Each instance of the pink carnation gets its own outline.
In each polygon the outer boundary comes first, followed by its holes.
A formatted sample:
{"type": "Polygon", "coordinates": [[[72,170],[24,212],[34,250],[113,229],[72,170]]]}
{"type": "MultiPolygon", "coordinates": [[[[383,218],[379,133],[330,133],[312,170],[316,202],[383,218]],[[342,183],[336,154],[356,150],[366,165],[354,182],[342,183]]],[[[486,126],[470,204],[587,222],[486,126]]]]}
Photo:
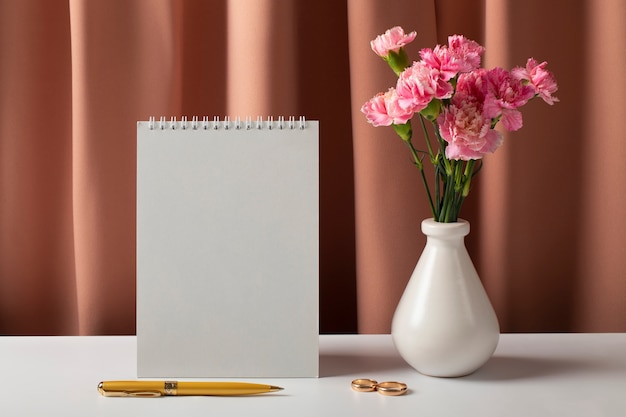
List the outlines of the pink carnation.
{"type": "Polygon", "coordinates": [[[530,82],[530,85],[534,88],[535,94],[538,94],[547,104],[552,105],[560,100],[552,95],[558,90],[558,87],[554,75],[549,71],[544,68],[548,65],[545,61],[540,64],[533,58],[529,58],[526,65],[526,68],[517,67],[512,70],[512,74],[516,79],[530,82]]]}
{"type": "Polygon", "coordinates": [[[500,118],[503,125],[507,130],[512,131],[519,130],[522,126],[522,117],[521,113],[517,108],[526,104],[535,94],[534,88],[513,77],[511,73],[501,68],[497,67],[486,72],[487,94],[485,98],[484,109],[486,116],[495,119],[500,118]]]}
{"type": "Polygon", "coordinates": [[[446,99],[452,97],[454,90],[453,86],[441,77],[441,72],[422,61],[418,61],[401,73],[396,85],[396,89],[399,104],[402,108],[416,112],[423,110],[429,104],[432,99],[446,99]]]}
{"type": "Polygon", "coordinates": [[[427,48],[420,50],[421,59],[430,66],[440,71],[441,77],[444,81],[449,81],[460,73],[464,73],[472,71],[480,67],[481,56],[484,52],[484,48],[477,43],[459,35],[449,36],[449,46],[444,46],[438,45],[433,49],[427,48]]]}
{"type": "Polygon", "coordinates": [[[452,102],[459,103],[466,100],[470,100],[481,103],[485,101],[488,86],[486,78],[487,70],[480,68],[471,72],[460,74],[457,82],[456,91],[452,102]]]}
{"type": "Polygon", "coordinates": [[[362,106],[361,110],[365,115],[368,122],[375,126],[389,126],[393,124],[399,125],[404,124],[412,117],[414,113],[399,106],[398,99],[395,89],[391,88],[385,93],[380,93],[371,99],[362,106]]]}
{"type": "Polygon", "coordinates": [[[491,119],[483,113],[480,103],[473,101],[465,101],[458,105],[452,104],[445,109],[438,119],[441,137],[447,142],[445,154],[448,159],[455,160],[481,159],[485,153],[492,153],[502,144],[502,135],[497,131],[491,128],[491,119]]]}
{"type": "Polygon", "coordinates": [[[448,37],[448,48],[458,57],[462,58],[465,64],[465,68],[461,72],[468,72],[480,67],[481,61],[481,56],[485,53],[485,48],[473,40],[468,39],[461,35],[453,35],[448,37]]]}
{"type": "Polygon", "coordinates": [[[427,65],[439,71],[441,79],[445,81],[448,81],[455,77],[459,72],[465,68],[465,64],[463,60],[458,57],[445,46],[437,45],[434,49],[428,48],[422,49],[420,52],[420,56],[427,65]]]}
{"type": "Polygon", "coordinates": [[[386,31],[386,32],[370,42],[372,50],[378,55],[382,57],[388,56],[390,51],[397,53],[400,49],[414,40],[417,35],[415,31],[405,34],[404,30],[401,27],[397,26],[386,31]]]}

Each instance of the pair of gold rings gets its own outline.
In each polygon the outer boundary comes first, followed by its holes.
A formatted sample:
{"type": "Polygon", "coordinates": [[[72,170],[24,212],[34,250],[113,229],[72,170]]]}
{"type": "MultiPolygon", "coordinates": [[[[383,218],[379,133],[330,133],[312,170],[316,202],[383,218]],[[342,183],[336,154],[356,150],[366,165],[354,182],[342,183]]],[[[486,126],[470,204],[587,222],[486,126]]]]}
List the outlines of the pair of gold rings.
{"type": "Polygon", "coordinates": [[[405,394],[407,390],[407,386],[405,383],[393,381],[388,381],[379,383],[375,380],[371,379],[356,379],[352,381],[351,387],[354,391],[363,392],[368,392],[377,391],[379,394],[389,396],[397,396],[405,394]]]}

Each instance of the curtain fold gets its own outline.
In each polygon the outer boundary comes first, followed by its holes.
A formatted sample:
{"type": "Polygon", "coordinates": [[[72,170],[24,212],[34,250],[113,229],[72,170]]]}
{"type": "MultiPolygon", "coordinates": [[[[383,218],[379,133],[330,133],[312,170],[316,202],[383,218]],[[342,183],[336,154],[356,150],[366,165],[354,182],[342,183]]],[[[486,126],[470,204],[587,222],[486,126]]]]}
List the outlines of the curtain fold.
{"type": "Polygon", "coordinates": [[[580,234],[583,238],[575,255],[578,287],[574,299],[576,303],[572,313],[572,322],[581,329],[602,329],[608,331],[625,328],[626,305],[626,218],[623,214],[625,202],[626,178],[623,171],[626,167],[626,82],[623,74],[626,68],[626,3],[619,0],[610,0],[601,5],[596,2],[589,2],[586,17],[587,36],[579,35],[580,44],[585,46],[585,61],[571,59],[572,66],[580,65],[584,87],[578,78],[571,83],[581,88],[585,105],[580,115],[585,119],[579,133],[582,144],[578,186],[574,192],[580,192],[580,234]]]}
{"type": "Polygon", "coordinates": [[[405,145],[399,140],[391,129],[374,128],[366,122],[359,110],[362,104],[378,92],[385,91],[393,85],[396,76],[379,57],[372,53],[370,41],[390,27],[398,25],[419,30],[418,40],[407,47],[408,53],[415,57],[419,49],[436,43],[435,6],[434,1],[401,1],[392,8],[382,1],[348,1],[350,41],[353,147],[354,159],[356,246],[358,329],[361,333],[389,332],[391,317],[424,242],[420,230],[420,220],[430,216],[422,190],[418,172],[410,162],[405,145]]]}
{"type": "Polygon", "coordinates": [[[69,4],[72,54],[72,125],[73,207],[77,305],[79,320],[78,334],[134,333],[135,269],[135,172],[136,150],[134,128],[137,120],[145,120],[152,109],[175,114],[181,103],[180,76],[176,12],[168,2],[138,1],[118,1],[97,2],[85,0],[71,0],[69,4]]]}
{"type": "Polygon", "coordinates": [[[17,334],[62,333],[75,331],[77,320],[74,266],[72,214],[72,177],[71,74],[69,12],[67,2],[1,1],[0,6],[0,333],[17,334]]]}
{"type": "Polygon", "coordinates": [[[626,331],[626,219],[623,215],[626,159],[626,86],[622,74],[626,69],[626,5],[621,0],[585,1],[432,0],[374,0],[319,1],[273,0],[0,0],[0,334],[133,334],[135,330],[135,123],[151,116],[300,116],[320,120],[320,272],[320,328],[322,332],[387,333],[396,305],[424,244],[419,222],[430,215],[418,175],[403,144],[390,129],[371,127],[360,112],[362,103],[393,85],[395,76],[370,49],[369,41],[395,24],[418,32],[418,39],[406,49],[415,60],[420,48],[446,42],[447,35],[461,33],[487,46],[486,67],[524,65],[527,57],[548,61],[559,82],[559,102],[553,107],[533,102],[523,110],[525,127],[505,137],[504,146],[488,157],[461,215],[473,224],[466,243],[505,331],[626,331]]]}

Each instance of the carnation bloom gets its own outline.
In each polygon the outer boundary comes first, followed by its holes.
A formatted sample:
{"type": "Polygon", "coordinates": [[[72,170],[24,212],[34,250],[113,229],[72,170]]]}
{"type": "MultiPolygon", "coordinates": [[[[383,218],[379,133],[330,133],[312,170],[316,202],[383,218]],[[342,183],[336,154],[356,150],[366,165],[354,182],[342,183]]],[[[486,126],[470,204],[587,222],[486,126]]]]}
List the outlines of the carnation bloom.
{"type": "Polygon", "coordinates": [[[467,99],[483,103],[486,97],[488,84],[486,78],[487,70],[480,68],[470,72],[461,74],[458,79],[454,99],[455,102],[461,102],[467,99]]]}
{"type": "Polygon", "coordinates": [[[484,76],[487,84],[487,94],[485,98],[484,111],[487,116],[495,119],[500,118],[503,125],[507,130],[512,131],[519,130],[522,126],[522,117],[521,113],[517,108],[526,104],[535,94],[534,88],[513,77],[509,71],[497,67],[486,72],[484,76]]]}
{"type": "Polygon", "coordinates": [[[453,53],[447,47],[438,45],[434,49],[428,48],[423,49],[419,52],[423,62],[436,69],[440,72],[440,76],[444,81],[448,81],[455,77],[461,70],[465,68],[465,64],[463,60],[453,53]]]}
{"type": "Polygon", "coordinates": [[[396,53],[403,47],[414,40],[418,33],[414,31],[406,35],[402,27],[397,26],[388,30],[383,34],[378,36],[369,43],[373,51],[378,55],[385,58],[391,50],[396,53]]]}
{"type": "Polygon", "coordinates": [[[479,102],[471,100],[466,100],[458,105],[452,104],[446,108],[437,121],[440,127],[440,135],[448,144],[445,150],[446,158],[453,160],[460,160],[481,159],[485,153],[492,153],[502,144],[502,137],[499,132],[491,128],[491,118],[485,115],[479,102]]]}
{"type": "Polygon", "coordinates": [[[418,112],[426,108],[432,99],[447,99],[451,97],[454,91],[454,87],[441,76],[441,72],[437,69],[432,67],[423,61],[418,61],[401,73],[396,86],[396,90],[398,97],[398,103],[403,108],[414,112],[418,112]]]}
{"type": "Polygon", "coordinates": [[[413,112],[400,107],[398,103],[398,98],[395,89],[391,88],[385,93],[380,93],[371,99],[362,106],[361,110],[365,115],[367,120],[374,126],[388,126],[392,124],[400,125],[406,123],[413,116],[413,112]]]}
{"type": "Polygon", "coordinates": [[[453,53],[464,61],[466,68],[461,72],[468,72],[480,67],[481,61],[481,56],[484,54],[485,48],[473,40],[468,39],[461,35],[453,35],[448,37],[448,47],[453,53]]]}
{"type": "Polygon", "coordinates": [[[559,89],[552,73],[545,69],[547,62],[543,61],[540,65],[534,58],[529,58],[527,61],[526,68],[517,67],[511,71],[513,76],[517,79],[527,81],[534,89],[535,93],[539,95],[547,104],[552,105],[560,100],[552,95],[559,89]]]}
{"type": "Polygon", "coordinates": [[[448,38],[449,42],[448,46],[437,45],[434,49],[427,48],[420,50],[420,58],[430,66],[437,69],[441,72],[441,76],[445,81],[449,81],[460,73],[470,72],[479,68],[481,60],[481,56],[484,52],[484,48],[479,44],[460,35],[453,35],[448,38]]]}

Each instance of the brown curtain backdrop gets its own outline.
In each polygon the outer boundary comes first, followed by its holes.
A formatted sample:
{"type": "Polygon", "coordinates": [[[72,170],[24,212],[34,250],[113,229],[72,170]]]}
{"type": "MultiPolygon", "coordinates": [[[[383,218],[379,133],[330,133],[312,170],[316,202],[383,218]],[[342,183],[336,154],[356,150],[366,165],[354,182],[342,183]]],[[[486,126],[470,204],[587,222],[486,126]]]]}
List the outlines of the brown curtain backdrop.
{"type": "Polygon", "coordinates": [[[548,61],[559,82],[559,102],[553,107],[533,102],[524,109],[524,129],[506,136],[504,146],[488,158],[462,214],[473,225],[467,244],[505,332],[626,331],[626,78],[626,3],[621,0],[525,0],[398,0],[315,0],[0,0],[0,335],[134,334],[135,328],[135,124],[152,116],[300,116],[321,120],[320,331],[325,332],[388,333],[393,311],[424,244],[419,222],[430,215],[420,182],[405,148],[390,129],[370,127],[359,110],[363,102],[394,83],[394,75],[369,49],[369,41],[395,24],[420,34],[407,49],[411,57],[458,32],[486,45],[485,66],[521,66],[529,56],[548,61]]]}

